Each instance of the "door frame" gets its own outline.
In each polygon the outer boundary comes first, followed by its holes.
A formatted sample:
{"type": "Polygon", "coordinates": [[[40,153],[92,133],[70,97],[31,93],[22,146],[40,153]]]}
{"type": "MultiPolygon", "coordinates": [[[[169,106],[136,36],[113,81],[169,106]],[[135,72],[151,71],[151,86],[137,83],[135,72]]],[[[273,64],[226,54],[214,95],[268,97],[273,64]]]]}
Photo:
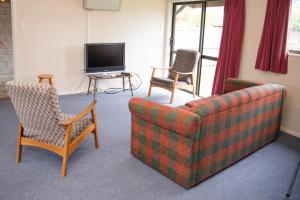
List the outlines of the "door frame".
{"type": "MultiPolygon", "coordinates": [[[[174,51],[174,39],[175,35],[176,17],[176,7],[179,5],[197,4],[201,4],[202,10],[204,5],[205,1],[185,1],[183,2],[173,2],[172,5],[172,10],[171,27],[171,34],[169,38],[170,51],[169,60],[169,66],[171,67],[173,59],[174,54],[176,54],[176,51],[174,51]]],[[[204,14],[201,14],[200,27],[200,38],[201,36],[201,26],[203,17],[202,15],[204,14]]],[[[199,49],[200,51],[200,47],[199,45],[199,49]]]]}
{"type": "MultiPolygon", "coordinates": [[[[180,5],[195,4],[201,4],[202,10],[201,14],[200,27],[199,43],[199,47],[198,52],[199,50],[200,56],[199,61],[197,67],[196,88],[196,95],[199,96],[200,94],[201,73],[202,71],[202,60],[205,59],[214,61],[218,61],[218,57],[209,56],[207,55],[203,55],[204,40],[205,38],[206,14],[207,2],[210,1],[221,1],[219,0],[200,0],[198,1],[186,1],[172,2],[172,8],[171,13],[172,11],[171,20],[171,33],[168,39],[169,39],[170,50],[169,61],[169,66],[172,67],[172,63],[174,55],[175,53],[176,55],[176,51],[174,51],[174,39],[175,35],[176,17],[176,6],[180,5]]],[[[188,91],[186,92],[193,93],[189,91],[188,91]]]]}

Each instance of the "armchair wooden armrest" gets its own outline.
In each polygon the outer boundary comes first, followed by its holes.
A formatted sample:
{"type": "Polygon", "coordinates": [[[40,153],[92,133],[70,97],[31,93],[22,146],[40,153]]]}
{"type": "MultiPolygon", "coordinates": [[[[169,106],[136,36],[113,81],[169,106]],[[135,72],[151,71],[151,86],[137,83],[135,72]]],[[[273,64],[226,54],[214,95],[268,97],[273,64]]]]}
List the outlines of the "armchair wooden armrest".
{"type": "Polygon", "coordinates": [[[171,67],[159,67],[161,68],[155,67],[150,67],[154,70],[169,70],[173,68],[171,67]]]}
{"type": "Polygon", "coordinates": [[[73,123],[77,121],[78,121],[84,117],[89,113],[92,112],[95,107],[95,106],[97,102],[96,100],[92,100],[94,101],[88,106],[80,113],[74,117],[69,119],[62,123],[62,125],[67,126],[68,126],[73,123]]]}
{"type": "Polygon", "coordinates": [[[169,67],[164,67],[160,68],[154,67],[150,67],[153,69],[151,77],[154,77],[155,75],[156,70],[169,70],[173,68],[169,67]]]}

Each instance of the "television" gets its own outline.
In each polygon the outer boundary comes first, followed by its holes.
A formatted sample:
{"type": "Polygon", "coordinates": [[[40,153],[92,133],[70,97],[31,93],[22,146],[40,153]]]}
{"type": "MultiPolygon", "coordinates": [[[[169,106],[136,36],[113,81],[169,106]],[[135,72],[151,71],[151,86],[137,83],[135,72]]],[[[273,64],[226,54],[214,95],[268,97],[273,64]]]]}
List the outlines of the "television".
{"type": "Polygon", "coordinates": [[[85,45],[85,72],[88,73],[106,72],[115,71],[120,71],[125,70],[125,43],[88,43],[86,44],[85,45]]]}

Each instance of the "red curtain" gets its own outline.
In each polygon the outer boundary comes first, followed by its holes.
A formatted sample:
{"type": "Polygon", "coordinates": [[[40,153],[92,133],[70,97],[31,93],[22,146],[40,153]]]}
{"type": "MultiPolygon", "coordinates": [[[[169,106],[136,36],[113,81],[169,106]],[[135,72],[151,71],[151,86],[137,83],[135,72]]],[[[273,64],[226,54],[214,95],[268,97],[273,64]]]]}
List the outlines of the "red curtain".
{"type": "Polygon", "coordinates": [[[258,52],[257,57],[255,68],[261,70],[268,71],[285,74],[287,73],[288,65],[288,56],[287,43],[288,25],[292,0],[268,0],[266,13],[265,18],[263,31],[258,52]]]}
{"type": "Polygon", "coordinates": [[[220,47],[219,57],[217,63],[213,87],[212,94],[222,94],[223,92],[224,82],[226,78],[237,78],[239,72],[241,56],[244,35],[245,13],[245,0],[225,0],[224,11],[224,15],[222,37],[220,47]]]}

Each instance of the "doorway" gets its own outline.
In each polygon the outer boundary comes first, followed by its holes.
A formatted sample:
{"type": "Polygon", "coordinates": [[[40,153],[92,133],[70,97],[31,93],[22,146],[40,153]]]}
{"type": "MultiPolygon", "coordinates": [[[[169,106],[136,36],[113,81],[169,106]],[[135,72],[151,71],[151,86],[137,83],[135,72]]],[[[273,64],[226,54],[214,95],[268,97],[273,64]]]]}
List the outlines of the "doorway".
{"type": "Polygon", "coordinates": [[[11,1],[9,0],[1,0],[0,3],[0,99],[8,97],[7,96],[7,95],[5,87],[6,82],[13,79],[14,70],[13,65],[13,58],[12,31],[12,18],[11,5],[11,1]]]}
{"type": "Polygon", "coordinates": [[[211,95],[215,71],[219,52],[222,30],[224,11],[224,0],[216,0],[214,1],[203,1],[177,2],[173,3],[172,16],[172,23],[170,41],[170,56],[169,63],[171,67],[172,65],[178,49],[190,49],[200,51],[200,58],[198,67],[195,71],[197,83],[196,90],[197,95],[203,97],[207,97],[211,95]]]}

